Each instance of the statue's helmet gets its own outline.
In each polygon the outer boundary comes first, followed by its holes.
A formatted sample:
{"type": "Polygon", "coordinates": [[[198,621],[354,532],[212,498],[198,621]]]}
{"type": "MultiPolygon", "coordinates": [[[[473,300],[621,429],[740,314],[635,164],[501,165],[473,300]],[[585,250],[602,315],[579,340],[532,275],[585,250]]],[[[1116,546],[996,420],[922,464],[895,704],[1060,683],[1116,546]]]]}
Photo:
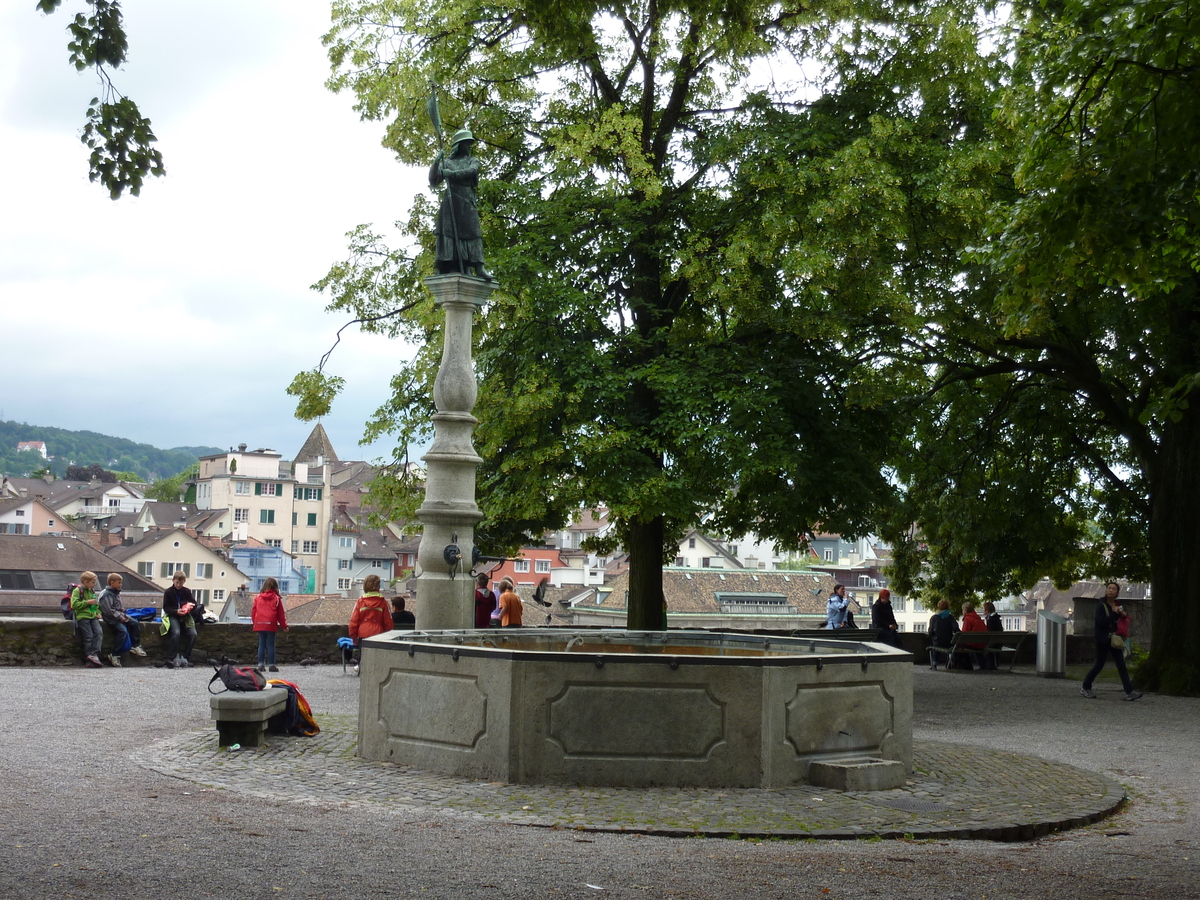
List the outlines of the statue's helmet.
{"type": "Polygon", "coordinates": [[[474,143],[475,140],[472,133],[469,129],[463,128],[455,133],[452,138],[452,146],[456,146],[464,142],[469,142],[474,143]]]}

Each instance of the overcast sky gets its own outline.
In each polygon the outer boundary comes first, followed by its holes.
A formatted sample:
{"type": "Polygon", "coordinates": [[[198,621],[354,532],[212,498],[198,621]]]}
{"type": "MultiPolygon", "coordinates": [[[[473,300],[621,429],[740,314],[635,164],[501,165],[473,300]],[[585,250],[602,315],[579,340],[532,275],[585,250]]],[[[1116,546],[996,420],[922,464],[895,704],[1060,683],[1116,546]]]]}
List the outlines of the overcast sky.
{"type": "MultiPolygon", "coordinates": [[[[79,141],[88,100],[100,92],[94,72],[77,73],[67,62],[67,23],[87,4],[69,0],[51,17],[35,11],[35,0],[0,0],[0,152],[5,180],[0,209],[0,336],[4,365],[0,385],[0,418],[33,424],[96,431],[166,448],[193,445],[270,447],[291,458],[313,426],[296,420],[285,388],[297,372],[314,366],[348,316],[324,312],[326,298],[308,288],[345,256],[345,233],[361,222],[389,229],[424,187],[425,171],[401,165],[380,144],[381,126],[360,122],[348,94],[334,95],[323,86],[330,70],[320,40],[329,23],[328,0],[123,0],[130,59],[113,81],[151,119],[168,174],[145,184],[141,197],[111,201],[103,187],[88,182],[86,148],[79,141]]],[[[346,377],[347,387],[324,424],[341,459],[388,456],[389,444],[358,448],[364,421],[385,398],[398,360],[411,352],[404,344],[348,331],[326,371],[346,377]]]]}

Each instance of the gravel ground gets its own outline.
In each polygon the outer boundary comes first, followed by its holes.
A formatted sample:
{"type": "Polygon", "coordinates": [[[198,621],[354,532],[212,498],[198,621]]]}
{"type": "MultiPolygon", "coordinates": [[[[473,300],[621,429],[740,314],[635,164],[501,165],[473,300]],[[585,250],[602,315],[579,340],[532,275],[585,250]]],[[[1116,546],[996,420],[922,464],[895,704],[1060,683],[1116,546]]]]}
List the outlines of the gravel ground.
{"type": "MultiPolygon", "coordinates": [[[[1081,699],[1075,682],[1037,678],[1031,674],[915,672],[915,738],[1032,754],[1102,773],[1126,786],[1132,799],[1126,811],[1095,825],[1019,845],[974,841],[758,841],[601,834],[487,823],[435,811],[384,810],[352,804],[282,802],[201,786],[140,768],[134,759],[155,741],[211,726],[204,687],[208,672],[129,668],[121,670],[0,669],[0,711],[6,726],[0,745],[0,898],[125,898],[130,896],[239,898],[414,897],[784,898],[809,897],[965,898],[1199,897],[1200,700],[1153,696],[1128,704],[1114,687],[1101,685],[1099,701],[1081,699]]],[[[299,684],[320,716],[356,714],[358,682],[335,667],[285,670],[299,684]]],[[[1005,793],[988,771],[977,772],[979,788],[1005,793]]]]}

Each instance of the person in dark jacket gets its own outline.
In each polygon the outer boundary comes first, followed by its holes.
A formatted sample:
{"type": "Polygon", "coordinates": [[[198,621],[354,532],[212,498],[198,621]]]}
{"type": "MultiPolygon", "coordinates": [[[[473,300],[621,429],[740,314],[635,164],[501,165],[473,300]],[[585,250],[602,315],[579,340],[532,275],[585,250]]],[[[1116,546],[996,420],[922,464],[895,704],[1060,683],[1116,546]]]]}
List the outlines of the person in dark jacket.
{"type": "Polygon", "coordinates": [[[128,651],[136,656],[144,657],[147,653],[140,647],[141,639],[140,623],[126,614],[120,597],[123,581],[121,574],[113,573],[108,576],[106,589],[99,595],[98,600],[102,620],[109,626],[113,634],[113,649],[108,658],[113,667],[121,667],[120,654],[128,641],[129,647],[128,651]]]}
{"type": "Polygon", "coordinates": [[[396,595],[391,599],[393,627],[398,630],[410,630],[414,629],[416,624],[415,615],[411,612],[406,610],[404,597],[396,595]]]}
{"type": "Polygon", "coordinates": [[[903,649],[898,634],[898,625],[890,601],[890,590],[882,589],[871,609],[872,628],[877,631],[876,640],[899,649],[903,649]]]}
{"type": "Polygon", "coordinates": [[[1004,632],[1004,625],[992,602],[988,601],[983,604],[983,608],[985,613],[985,622],[988,631],[999,632],[1004,632]]]}
{"type": "Polygon", "coordinates": [[[1125,692],[1125,700],[1136,701],[1144,695],[1134,690],[1124,662],[1124,647],[1113,647],[1112,637],[1117,634],[1118,623],[1123,619],[1129,618],[1118,601],[1119,585],[1115,582],[1108,582],[1106,586],[1105,597],[1096,604],[1094,629],[1096,659],[1092,668],[1085,677],[1080,692],[1083,697],[1096,700],[1097,696],[1092,690],[1092,684],[1110,656],[1115,664],[1125,692]]]}
{"type": "Polygon", "coordinates": [[[163,616],[168,625],[168,639],[166,651],[166,668],[186,668],[190,666],[189,658],[197,638],[197,633],[191,613],[195,608],[195,602],[191,590],[185,587],[186,575],[181,571],[176,571],[172,580],[172,586],[165,590],[163,600],[163,616]]]}
{"type": "Polygon", "coordinates": [[[489,576],[485,571],[476,576],[476,588],[474,594],[474,628],[488,628],[492,626],[492,613],[498,606],[498,595],[489,588],[489,576]]]}
{"type": "Polygon", "coordinates": [[[960,631],[958,623],[949,610],[949,602],[944,599],[939,602],[936,613],[931,617],[928,629],[931,641],[930,660],[932,669],[936,669],[940,665],[944,665],[948,671],[950,665],[950,654],[944,649],[950,647],[954,634],[960,631]]]}

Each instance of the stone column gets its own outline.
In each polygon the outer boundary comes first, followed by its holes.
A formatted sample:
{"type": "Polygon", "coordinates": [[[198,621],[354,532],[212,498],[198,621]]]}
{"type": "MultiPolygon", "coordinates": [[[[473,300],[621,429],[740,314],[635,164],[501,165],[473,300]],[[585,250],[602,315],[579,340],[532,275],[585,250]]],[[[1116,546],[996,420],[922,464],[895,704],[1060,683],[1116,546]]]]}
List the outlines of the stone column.
{"type": "Polygon", "coordinates": [[[483,516],[475,502],[476,468],[483,460],[475,453],[471,434],[478,420],[471,414],[478,394],[472,360],[472,335],[473,315],[495,289],[495,282],[465,275],[437,275],[424,281],[445,313],[443,357],[434,384],[433,396],[437,411],[432,417],[435,430],[434,442],[422,459],[426,466],[425,500],[416,513],[424,528],[418,556],[416,627],[424,631],[474,627],[473,581],[470,574],[474,527],[483,516]],[[444,548],[456,542],[464,558],[452,579],[444,559],[444,548]]]}

